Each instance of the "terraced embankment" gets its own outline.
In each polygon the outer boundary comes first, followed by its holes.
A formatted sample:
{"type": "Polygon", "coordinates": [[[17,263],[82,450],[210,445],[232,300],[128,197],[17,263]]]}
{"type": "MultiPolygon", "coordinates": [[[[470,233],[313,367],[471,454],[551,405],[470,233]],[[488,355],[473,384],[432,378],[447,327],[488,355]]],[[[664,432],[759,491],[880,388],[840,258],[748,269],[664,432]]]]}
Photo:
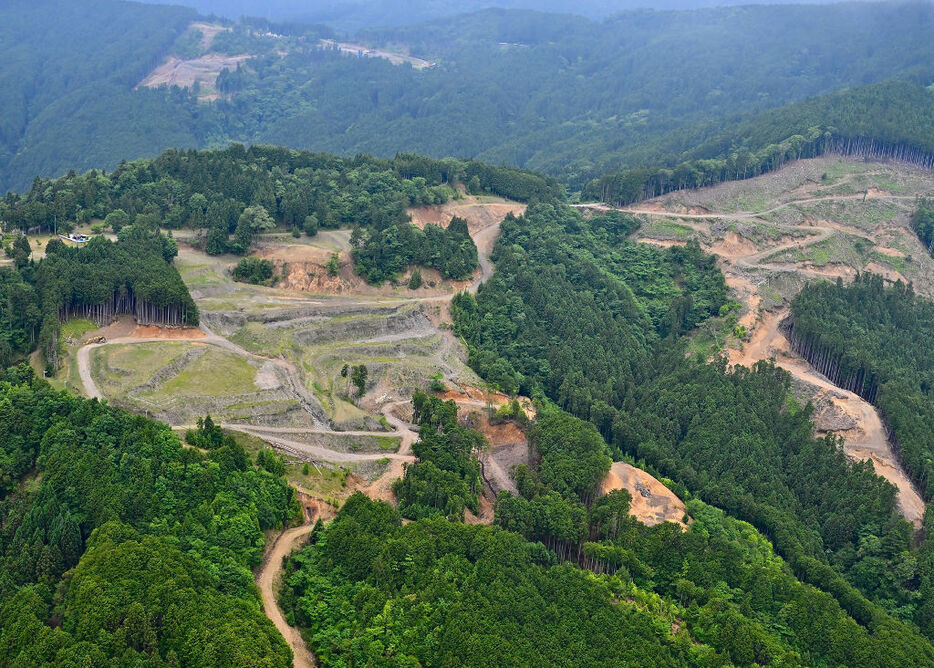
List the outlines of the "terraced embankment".
{"type": "Polygon", "coordinates": [[[917,196],[934,194],[934,178],[931,173],[903,166],[827,158],[796,162],[770,175],[695,191],[677,192],[624,209],[645,219],[634,238],[662,245],[683,244],[692,238],[718,257],[729,287],[743,306],[735,331],[722,333],[730,363],[749,366],[760,360],[772,359],[792,375],[798,397],[815,402],[818,432],[843,436],[845,453],[853,460],[872,460],[875,470],[898,488],[898,506],[906,518],[920,528],[925,504],[899,463],[875,409],[859,397],[838,388],[792,351],[780,327],[788,312],[788,301],[807,280],[818,278],[850,278],[860,271],[878,272],[890,280],[912,281],[919,293],[934,297],[934,262],[907,224],[917,196]]]}

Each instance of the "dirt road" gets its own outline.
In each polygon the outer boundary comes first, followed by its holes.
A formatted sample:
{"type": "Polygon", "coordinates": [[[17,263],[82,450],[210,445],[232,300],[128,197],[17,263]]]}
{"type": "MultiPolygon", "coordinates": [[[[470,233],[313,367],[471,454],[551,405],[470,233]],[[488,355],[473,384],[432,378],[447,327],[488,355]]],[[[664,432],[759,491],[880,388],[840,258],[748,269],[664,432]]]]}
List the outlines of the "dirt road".
{"type": "Polygon", "coordinates": [[[789,343],[780,329],[780,323],[788,314],[787,308],[779,311],[764,314],[750,338],[741,351],[729,350],[730,363],[750,366],[760,360],[773,359],[777,365],[788,371],[794,378],[816,388],[815,398],[826,398],[844,414],[853,418],[858,428],[837,434],[844,438],[844,451],[851,460],[871,460],[877,473],[896,486],[898,490],[897,501],[901,513],[917,528],[921,526],[925,510],[925,503],[898,461],[877,411],[873,406],[854,393],[839,388],[792,351],[789,343]]]}
{"type": "Polygon", "coordinates": [[[284,558],[300,547],[304,540],[313,530],[316,517],[312,517],[306,524],[282,532],[276,539],[269,550],[261,567],[256,576],[256,583],[260,590],[265,613],[274,624],[292,649],[295,668],[310,668],[317,665],[314,655],[309,651],[298,629],[289,625],[278,605],[276,595],[280,584],[284,558]]]}
{"type": "MultiPolygon", "coordinates": [[[[792,351],[780,328],[780,323],[788,315],[788,307],[766,312],[760,308],[761,298],[755,276],[763,271],[796,273],[806,276],[832,276],[834,271],[790,262],[775,263],[769,260],[777,254],[792,247],[801,250],[824,241],[833,234],[841,232],[868,239],[864,231],[828,221],[815,221],[810,225],[791,225],[769,221],[769,225],[787,234],[783,239],[773,240],[762,248],[732,232],[719,242],[706,244],[706,250],[718,256],[728,284],[747,310],[738,322],[752,333],[740,349],[727,349],[730,363],[749,366],[758,361],[772,359],[799,381],[815,389],[814,400],[824,399],[854,421],[858,428],[837,433],[844,439],[844,451],[851,460],[872,460],[876,472],[898,487],[897,504],[903,515],[917,527],[921,526],[925,504],[898,461],[875,408],[858,396],[838,388],[792,351]]],[[[760,217],[790,206],[850,200],[911,200],[914,196],[893,195],[879,191],[869,191],[860,194],[816,197],[804,196],[758,211],[721,212],[713,211],[666,211],[664,200],[658,199],[619,209],[628,213],[676,220],[709,237],[704,221],[727,220],[763,223],[760,217]]],[[[606,210],[611,207],[597,205],[597,209],[606,210]]]]}

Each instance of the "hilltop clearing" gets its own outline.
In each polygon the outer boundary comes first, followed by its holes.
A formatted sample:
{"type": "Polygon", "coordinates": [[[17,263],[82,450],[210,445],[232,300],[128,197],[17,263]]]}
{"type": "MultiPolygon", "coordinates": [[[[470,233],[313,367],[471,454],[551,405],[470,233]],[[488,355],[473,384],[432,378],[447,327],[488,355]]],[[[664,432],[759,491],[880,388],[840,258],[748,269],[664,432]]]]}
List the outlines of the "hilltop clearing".
{"type": "Polygon", "coordinates": [[[159,65],[148,74],[136,87],[154,89],[162,86],[175,87],[197,91],[197,101],[202,102],[214,101],[220,98],[217,88],[217,79],[223,70],[236,70],[240,64],[252,58],[254,54],[246,53],[230,54],[212,51],[217,35],[224,33],[231,33],[232,29],[228,26],[203,22],[193,22],[177,40],[173,52],[159,65]]]}
{"type": "MultiPolygon", "coordinates": [[[[281,288],[233,282],[230,272],[237,259],[227,256],[211,257],[183,242],[176,263],[203,315],[201,329],[134,328],[130,322],[86,334],[86,339],[104,335],[106,342],[80,346],[77,351],[77,371],[85,393],[158,418],[178,427],[188,427],[208,412],[226,428],[267,441],[296,462],[312,461],[355,471],[351,483],[378,498],[390,498],[389,483],[400,476],[416,434],[397,410],[440,369],[451,386],[468,388],[480,383],[465,364],[465,351],[444,326],[447,303],[457,290],[474,289],[493,270],[488,256],[504,215],[523,212],[525,205],[491,197],[467,197],[458,202],[412,210],[415,221],[441,223],[455,215],[462,216],[480,243],[480,266],[471,282],[436,281],[425,271],[426,285],[416,291],[402,285],[371,286],[354,274],[349,257],[349,230],[323,230],[309,239],[278,234],[262,235],[257,255],[274,261],[281,288]],[[344,368],[363,365],[368,371],[364,395],[359,396],[344,368]],[[325,264],[334,251],[341,255],[341,271],[330,279],[325,264]]],[[[465,394],[464,406],[484,403],[465,394]]],[[[72,363],[65,363],[63,374],[72,374],[72,363]]],[[[315,484],[309,479],[305,491],[314,492],[315,484]]],[[[506,402],[505,396],[494,398],[494,405],[506,402]]]]}
{"type": "Polygon", "coordinates": [[[192,89],[197,85],[199,91],[198,100],[204,102],[218,99],[219,95],[216,91],[217,78],[224,69],[235,69],[239,64],[248,61],[252,56],[248,54],[242,54],[230,56],[214,53],[187,60],[172,55],[162,64],[156,68],[141,81],[138,87],[153,88],[164,86],[192,89]]]}
{"type": "Polygon", "coordinates": [[[685,528],[684,519],[687,515],[687,510],[682,500],[663,484],[648,473],[625,462],[614,462],[609,473],[600,485],[599,494],[604,495],[616,490],[625,489],[631,496],[630,513],[647,526],[653,526],[665,522],[673,522],[685,528]]]}
{"type": "Polygon", "coordinates": [[[899,465],[875,409],[860,398],[837,388],[791,350],[780,325],[788,313],[787,302],[808,279],[841,277],[846,280],[865,270],[881,274],[890,280],[912,281],[918,293],[934,296],[934,262],[907,224],[917,197],[934,193],[932,173],[898,165],[828,157],[795,162],[772,174],[700,190],[674,193],[624,209],[643,218],[644,222],[634,237],[649,243],[682,244],[694,239],[716,256],[736,299],[743,305],[740,312],[696,335],[698,343],[710,338],[723,347],[731,363],[749,366],[760,360],[772,359],[796,378],[796,395],[815,402],[817,431],[842,435],[848,457],[872,460],[878,472],[899,488],[899,509],[918,527],[924,514],[924,503],[899,465]]]}

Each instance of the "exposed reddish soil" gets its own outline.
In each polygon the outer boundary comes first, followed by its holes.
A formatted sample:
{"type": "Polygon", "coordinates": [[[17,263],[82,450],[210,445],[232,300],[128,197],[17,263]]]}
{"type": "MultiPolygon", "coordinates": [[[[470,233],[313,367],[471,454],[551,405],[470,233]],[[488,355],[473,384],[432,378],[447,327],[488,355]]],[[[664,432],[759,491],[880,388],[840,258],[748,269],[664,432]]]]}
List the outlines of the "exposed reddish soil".
{"type": "Polygon", "coordinates": [[[615,490],[626,489],[632,497],[630,513],[647,526],[653,526],[667,521],[686,526],[682,520],[686,513],[686,506],[675,494],[659,481],[648,473],[625,462],[614,462],[608,475],[601,484],[600,494],[604,495],[615,490]]]}
{"type": "Polygon", "coordinates": [[[101,336],[108,340],[130,336],[137,326],[135,318],[130,315],[123,315],[108,325],[87,333],[82,337],[82,341],[101,336]]]}
{"type": "Polygon", "coordinates": [[[354,272],[352,261],[348,252],[340,252],[340,272],[335,276],[328,276],[327,266],[331,252],[305,244],[261,250],[257,255],[273,262],[276,274],[281,276],[278,287],[321,295],[383,296],[430,297],[450,295],[465,289],[470,285],[470,281],[451,281],[442,278],[439,272],[433,269],[420,268],[424,285],[417,290],[409,290],[407,286],[411,270],[399,277],[397,285],[385,284],[381,286],[370,285],[354,272]]]}
{"type": "MultiPolygon", "coordinates": [[[[468,385],[458,385],[458,389],[449,389],[444,392],[435,394],[444,401],[452,400],[461,407],[470,406],[474,408],[484,408],[489,404],[495,409],[507,404],[514,398],[499,391],[488,391],[468,385]]],[[[529,418],[535,418],[535,409],[530,398],[521,396],[516,398],[523,410],[529,418]]]]}
{"type": "Polygon", "coordinates": [[[129,335],[135,338],[161,338],[169,340],[188,340],[204,338],[206,336],[205,332],[198,328],[194,327],[180,327],[176,328],[156,326],[137,326],[129,335]]]}

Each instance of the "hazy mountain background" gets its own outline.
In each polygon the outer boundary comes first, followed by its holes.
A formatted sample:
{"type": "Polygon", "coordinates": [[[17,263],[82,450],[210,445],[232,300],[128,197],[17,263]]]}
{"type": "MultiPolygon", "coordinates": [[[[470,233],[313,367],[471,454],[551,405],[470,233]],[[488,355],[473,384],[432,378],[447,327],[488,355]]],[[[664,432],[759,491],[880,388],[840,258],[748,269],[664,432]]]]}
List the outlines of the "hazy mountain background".
{"type": "MultiPolygon", "coordinates": [[[[71,169],[112,168],[122,160],[154,155],[167,148],[223,147],[232,142],[277,144],[342,154],[416,152],[435,157],[469,157],[546,171],[576,188],[608,171],[670,160],[714,136],[721,137],[742,118],[848,88],[897,79],[922,88],[934,82],[934,7],[929,2],[723,7],[683,11],[631,10],[601,20],[522,9],[489,9],[410,25],[362,30],[352,40],[383,55],[364,59],[321,42],[335,35],[329,26],[203,18],[194,9],[103,0],[11,0],[0,7],[0,190],[25,188],[36,175],[57,176],[71,169]]],[[[755,136],[796,134],[803,130],[785,114],[781,125],[755,136]]],[[[610,8],[610,2],[585,4],[585,9],[610,8]]],[[[453,2],[423,6],[454,9],[453,2]]]]}
{"type": "MultiPolygon", "coordinates": [[[[488,8],[523,9],[560,13],[567,13],[596,19],[606,17],[624,10],[639,8],[670,9],[688,9],[745,4],[740,0],[596,0],[577,2],[570,0],[464,0],[455,2],[450,0],[412,0],[402,3],[392,0],[373,0],[366,2],[355,0],[272,0],[265,2],[258,0],[185,0],[180,2],[170,3],[193,7],[203,14],[213,14],[234,19],[244,16],[254,16],[276,21],[290,21],[295,20],[326,24],[341,32],[351,33],[362,28],[408,25],[439,18],[469,13],[488,8]]],[[[769,1],[756,4],[774,4],[769,1]]]]}

